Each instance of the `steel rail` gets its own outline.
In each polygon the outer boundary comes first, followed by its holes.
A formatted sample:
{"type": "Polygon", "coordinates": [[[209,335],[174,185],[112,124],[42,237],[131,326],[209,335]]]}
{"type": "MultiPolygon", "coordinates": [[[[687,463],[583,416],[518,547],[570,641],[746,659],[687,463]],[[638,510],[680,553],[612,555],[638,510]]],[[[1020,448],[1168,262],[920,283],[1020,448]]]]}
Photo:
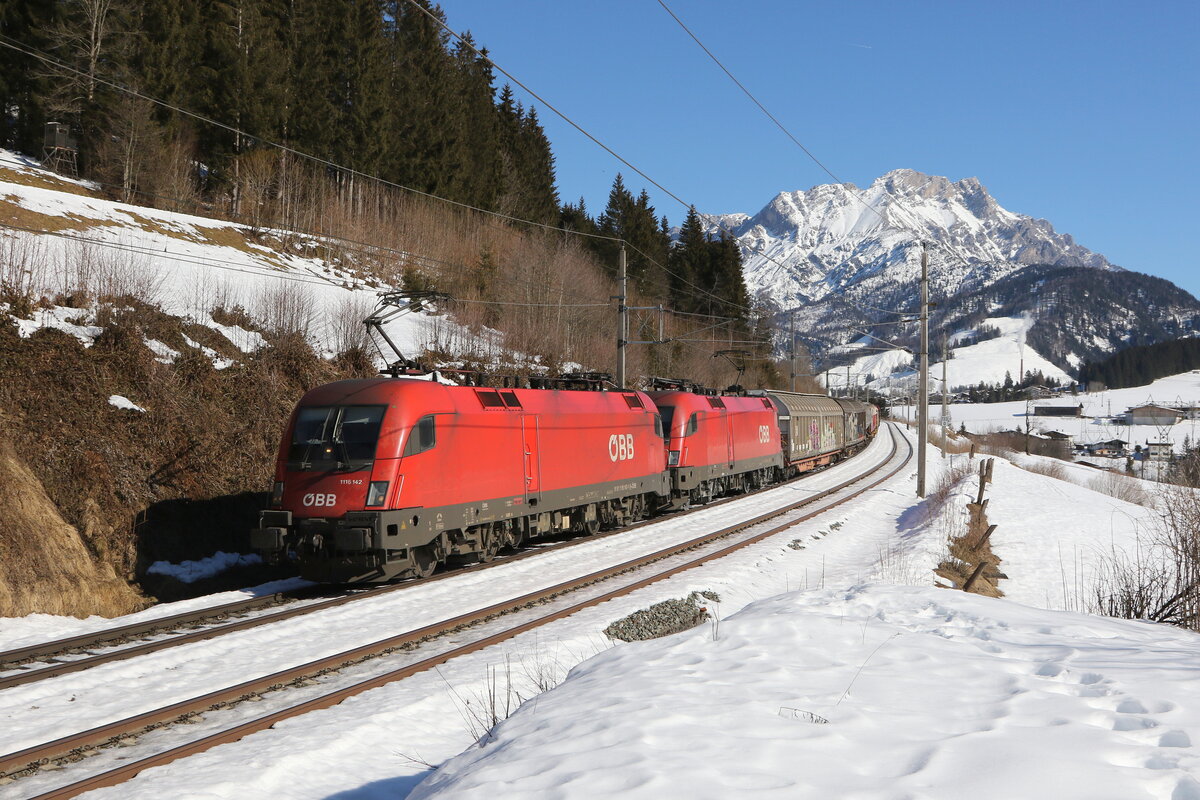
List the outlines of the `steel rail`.
{"type": "MultiPolygon", "coordinates": [[[[187,717],[363,659],[413,645],[430,638],[540,603],[556,596],[677,555],[824,499],[886,468],[899,452],[895,430],[889,426],[893,449],[883,463],[862,474],[805,499],[668,548],[451,619],[185,701],[0,757],[0,773],[12,776],[54,760],[75,755],[117,739],[187,717]]],[[[912,459],[911,444],[903,439],[909,450],[903,461],[878,480],[810,513],[630,584],[423,660],[200,739],[38,796],[38,800],[70,797],[92,789],[119,784],[147,768],[169,762],[245,736],[272,726],[282,719],[338,704],[351,696],[421,672],[449,660],[496,643],[723,556],[785,530],[843,504],[891,478],[912,459]]]]}
{"type": "Polygon", "coordinates": [[[142,637],[212,618],[217,618],[286,602],[292,599],[291,593],[279,592],[146,621],[95,631],[66,638],[49,641],[11,650],[0,652],[0,665],[16,664],[37,660],[43,660],[66,653],[98,646],[121,640],[142,637]]]}
{"type": "MultiPolygon", "coordinates": [[[[211,639],[229,633],[259,627],[388,593],[412,588],[465,573],[537,556],[551,548],[540,546],[487,563],[462,565],[428,578],[377,587],[361,592],[207,628],[67,661],[50,661],[56,656],[173,630],[183,626],[297,600],[321,591],[322,587],[311,587],[244,600],[48,642],[0,653],[0,664],[37,660],[50,662],[46,666],[13,671],[0,677],[0,690],[85,670],[96,666],[146,655],[173,647],[211,639]]],[[[742,494],[722,498],[667,517],[673,519],[784,486],[811,477],[809,472],[787,481],[742,494]]],[[[580,536],[553,544],[555,550],[574,546],[661,522],[663,517],[640,521],[593,536],[580,536]]]]}

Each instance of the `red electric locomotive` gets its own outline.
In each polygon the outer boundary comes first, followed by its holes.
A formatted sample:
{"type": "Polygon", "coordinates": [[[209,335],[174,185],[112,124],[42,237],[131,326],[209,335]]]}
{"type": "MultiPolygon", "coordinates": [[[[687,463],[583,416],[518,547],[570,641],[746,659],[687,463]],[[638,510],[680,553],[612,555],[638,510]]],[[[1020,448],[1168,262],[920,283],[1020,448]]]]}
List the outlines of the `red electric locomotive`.
{"type": "Polygon", "coordinates": [[[661,415],[668,439],[668,466],[671,482],[672,507],[681,507],[690,503],[700,503],[729,492],[755,488],[780,479],[784,465],[777,414],[773,404],[764,397],[706,395],[683,391],[649,392],[661,415]]]}
{"type": "Polygon", "coordinates": [[[527,537],[561,531],[591,532],[635,519],[667,501],[670,491],[661,417],[648,395],[635,391],[577,391],[442,385],[428,380],[383,378],[335,382],[306,393],[294,412],[279,451],[270,509],[261,513],[260,528],[252,533],[252,546],[275,561],[292,553],[304,577],[325,582],[382,581],[405,576],[426,576],[446,559],[489,560],[501,549],[517,546],[527,537]]]}

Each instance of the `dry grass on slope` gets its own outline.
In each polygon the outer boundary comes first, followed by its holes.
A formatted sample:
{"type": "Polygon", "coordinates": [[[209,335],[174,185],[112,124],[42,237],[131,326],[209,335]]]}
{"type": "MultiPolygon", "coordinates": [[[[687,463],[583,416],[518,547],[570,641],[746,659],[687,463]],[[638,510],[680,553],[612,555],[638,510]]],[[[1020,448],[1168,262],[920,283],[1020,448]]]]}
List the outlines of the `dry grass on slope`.
{"type": "Polygon", "coordinates": [[[64,520],[32,471],[21,462],[8,442],[0,439],[0,486],[6,487],[0,494],[0,583],[0,617],[23,616],[34,612],[83,616],[95,614],[113,616],[132,612],[148,605],[148,601],[117,575],[112,566],[96,558],[89,549],[79,531],[64,520]]]}

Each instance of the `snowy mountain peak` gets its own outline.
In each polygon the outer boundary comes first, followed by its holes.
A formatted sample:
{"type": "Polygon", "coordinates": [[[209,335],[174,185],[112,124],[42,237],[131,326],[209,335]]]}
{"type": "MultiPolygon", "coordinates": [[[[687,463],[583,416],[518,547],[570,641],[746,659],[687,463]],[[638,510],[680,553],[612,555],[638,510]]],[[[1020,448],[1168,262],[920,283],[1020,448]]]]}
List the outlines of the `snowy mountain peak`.
{"type": "Polygon", "coordinates": [[[805,191],[782,191],[755,215],[733,214],[707,218],[713,229],[729,229],[743,243],[748,287],[754,295],[781,307],[804,305],[835,294],[869,295],[874,281],[910,283],[914,278],[921,240],[933,243],[931,277],[945,294],[979,286],[1029,264],[1115,268],[1103,256],[1077,244],[1070,235],[1057,233],[1049,222],[1009,211],[1000,206],[976,176],[956,181],[904,168],[890,171],[861,190],[852,184],[822,184],[805,191]]]}
{"type": "Polygon", "coordinates": [[[916,347],[915,328],[897,327],[892,309],[914,309],[918,302],[922,242],[930,242],[930,294],[938,304],[933,323],[951,330],[973,330],[989,317],[1025,320],[1021,344],[1012,339],[1013,358],[999,358],[992,343],[986,369],[974,370],[974,379],[1000,382],[1008,370],[1020,374],[1035,352],[1047,362],[1039,367],[1044,374],[1064,378],[1086,361],[1102,357],[1130,343],[1163,341],[1200,330],[1200,302],[1168,282],[1122,270],[1044,221],[1003,208],[976,176],[955,180],[902,167],[888,172],[863,189],[849,183],[819,185],[805,191],[782,191],[754,215],[730,214],[705,218],[714,234],[719,228],[737,237],[742,247],[746,288],[768,308],[795,310],[794,322],[821,368],[854,362],[876,377],[908,362],[908,355],[888,347],[916,347]],[[866,364],[870,350],[880,350],[879,358],[866,364]]]}

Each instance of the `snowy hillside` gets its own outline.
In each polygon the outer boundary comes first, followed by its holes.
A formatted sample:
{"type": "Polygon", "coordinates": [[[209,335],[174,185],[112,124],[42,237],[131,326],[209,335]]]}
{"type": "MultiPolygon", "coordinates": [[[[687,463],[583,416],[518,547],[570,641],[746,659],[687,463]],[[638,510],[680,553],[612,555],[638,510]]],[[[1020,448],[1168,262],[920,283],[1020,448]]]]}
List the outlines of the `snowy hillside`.
{"type": "MultiPolygon", "coordinates": [[[[946,383],[951,391],[984,383],[1001,385],[1007,375],[1016,381],[1027,372],[1040,372],[1048,379],[1054,379],[1067,386],[1074,381],[1069,374],[1034,350],[1028,343],[1028,333],[1034,321],[1028,316],[1014,318],[1004,317],[986,318],[979,326],[959,330],[946,338],[950,357],[945,363],[946,383]],[[979,329],[993,329],[999,335],[976,343],[971,336],[979,329]]],[[[850,387],[864,386],[885,395],[911,394],[916,391],[917,363],[915,354],[903,350],[891,349],[855,357],[858,351],[880,350],[877,343],[865,338],[830,353],[845,365],[820,374],[821,383],[838,392],[850,387]]],[[[932,341],[930,347],[931,391],[941,391],[943,370],[941,341],[932,341]]]]}
{"type": "MultiPolygon", "coordinates": [[[[361,322],[377,301],[378,284],[346,262],[330,263],[320,240],[196,216],[114,202],[100,197],[86,182],[68,180],[39,168],[32,160],[9,151],[0,151],[0,280],[25,293],[58,301],[42,304],[17,322],[24,337],[45,326],[65,330],[89,345],[99,331],[88,318],[96,311],[71,306],[71,294],[131,296],[218,331],[243,352],[251,352],[263,344],[259,334],[235,325],[219,324],[212,316],[214,309],[241,310],[266,324],[296,325],[329,353],[346,344],[338,339],[361,329],[361,322]]],[[[442,317],[407,314],[389,324],[388,335],[415,353],[448,324],[442,317]]],[[[166,361],[177,353],[159,343],[147,343],[166,361]]],[[[206,352],[219,368],[229,365],[214,353],[206,352]]]]}

